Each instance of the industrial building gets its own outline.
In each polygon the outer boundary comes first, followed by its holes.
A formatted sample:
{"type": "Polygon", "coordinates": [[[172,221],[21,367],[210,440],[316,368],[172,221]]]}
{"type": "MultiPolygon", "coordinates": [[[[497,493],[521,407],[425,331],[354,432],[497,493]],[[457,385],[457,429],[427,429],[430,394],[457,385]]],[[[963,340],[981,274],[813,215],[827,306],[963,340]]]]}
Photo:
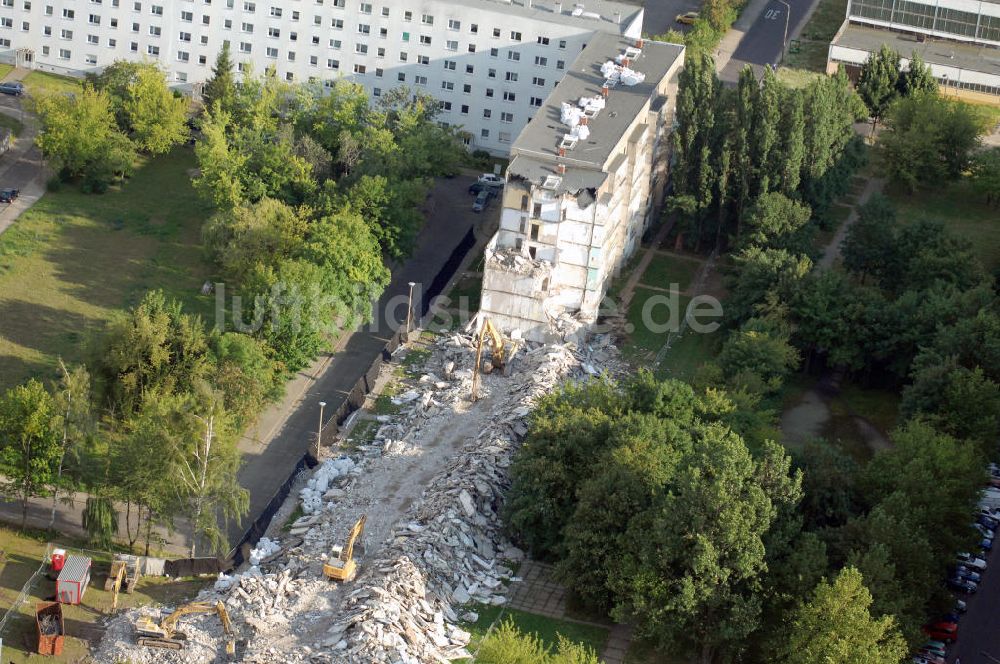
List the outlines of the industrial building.
{"type": "Polygon", "coordinates": [[[505,156],[515,138],[593,36],[601,34],[639,38],[644,14],[641,7],[607,0],[586,0],[580,3],[533,0],[383,0],[369,3],[356,0],[35,0],[1,0],[0,5],[0,61],[23,67],[76,76],[98,71],[117,60],[158,62],[174,87],[195,92],[211,74],[211,68],[224,43],[228,42],[238,66],[260,72],[272,67],[283,80],[328,84],[341,77],[360,83],[375,97],[394,86],[407,85],[438,98],[444,123],[463,126],[470,146],[505,156]]]}
{"type": "Polygon", "coordinates": [[[849,0],[845,21],[835,36],[829,48],[827,69],[832,74],[843,63],[852,79],[856,77],[867,58],[885,44],[901,54],[904,68],[915,51],[929,66],[944,93],[981,103],[1000,104],[1000,2],[993,0],[849,0]]]}
{"type": "Polygon", "coordinates": [[[602,34],[593,37],[513,145],[501,203],[500,228],[487,247],[480,312],[508,335],[517,330],[524,338],[541,341],[574,336],[597,319],[611,279],[636,249],[659,207],[667,177],[668,138],[673,119],[677,77],[684,60],[684,46],[602,34]]]}

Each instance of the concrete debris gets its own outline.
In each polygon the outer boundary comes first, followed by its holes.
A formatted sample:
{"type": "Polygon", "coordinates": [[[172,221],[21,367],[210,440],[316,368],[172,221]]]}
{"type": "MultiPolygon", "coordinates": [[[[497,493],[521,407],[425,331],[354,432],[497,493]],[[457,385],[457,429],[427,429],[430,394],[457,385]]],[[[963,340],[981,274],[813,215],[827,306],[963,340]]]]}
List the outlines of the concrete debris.
{"type": "Polygon", "coordinates": [[[58,618],[53,615],[43,615],[39,621],[39,628],[42,635],[48,636],[59,635],[60,626],[58,618]]]}
{"type": "Polygon", "coordinates": [[[490,267],[524,275],[544,277],[552,273],[552,262],[538,259],[532,259],[512,248],[504,248],[498,247],[491,250],[487,249],[486,264],[490,267]]]}
{"type": "MultiPolygon", "coordinates": [[[[220,575],[214,586],[201,591],[198,601],[224,601],[237,632],[238,660],[252,664],[345,663],[386,664],[442,663],[471,657],[468,632],[459,627],[459,621],[475,622],[480,615],[473,604],[497,606],[507,602],[506,588],[515,578],[512,570],[525,554],[503,537],[499,512],[509,482],[508,468],[527,427],[526,419],[536,401],[566,380],[587,380],[594,371],[622,374],[624,366],[606,339],[596,338],[585,344],[540,345],[528,342],[515,359],[509,375],[483,375],[478,402],[469,403],[475,348],[472,335],[454,334],[439,337],[423,366],[412,367],[420,378],[405,378],[399,412],[382,421],[373,443],[359,446],[352,456],[326,460],[314,471],[302,490],[303,511],[308,500],[313,510],[291,524],[291,534],[272,526],[272,538],[258,543],[251,565],[236,575],[220,575]],[[355,581],[342,585],[323,577],[322,570],[361,513],[368,515],[365,535],[354,547],[359,573],[355,581]]],[[[224,659],[224,641],[216,616],[185,615],[178,628],[187,636],[182,652],[137,647],[132,625],[140,609],[114,617],[95,657],[96,662],[175,663],[205,664],[224,659]]]]}
{"type": "Polygon", "coordinates": [[[281,547],[279,542],[271,540],[266,537],[262,537],[259,541],[255,548],[252,549],[249,557],[251,566],[255,566],[260,565],[261,561],[269,557],[278,551],[281,547]]]}

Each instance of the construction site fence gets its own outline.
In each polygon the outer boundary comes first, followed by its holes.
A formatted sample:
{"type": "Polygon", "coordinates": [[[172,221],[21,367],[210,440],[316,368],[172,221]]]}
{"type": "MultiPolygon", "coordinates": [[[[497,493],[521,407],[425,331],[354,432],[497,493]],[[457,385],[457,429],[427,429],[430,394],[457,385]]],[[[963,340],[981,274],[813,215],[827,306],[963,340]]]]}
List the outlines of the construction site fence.
{"type": "MultiPolygon", "coordinates": [[[[275,514],[287,498],[297,475],[307,467],[312,468],[318,463],[319,447],[332,445],[336,442],[340,427],[352,413],[361,408],[374,387],[383,365],[391,360],[393,353],[405,342],[408,332],[403,324],[394,332],[374,359],[368,369],[356,382],[338,408],[333,411],[322,427],[309,452],[301,458],[289,476],[271,498],[263,512],[256,518],[230,552],[231,567],[237,567],[248,559],[250,550],[263,536],[275,514]]],[[[474,231],[470,229],[451,253],[428,287],[414,291],[414,308],[419,321],[429,310],[433,299],[441,294],[476,241],[474,231]]]]}

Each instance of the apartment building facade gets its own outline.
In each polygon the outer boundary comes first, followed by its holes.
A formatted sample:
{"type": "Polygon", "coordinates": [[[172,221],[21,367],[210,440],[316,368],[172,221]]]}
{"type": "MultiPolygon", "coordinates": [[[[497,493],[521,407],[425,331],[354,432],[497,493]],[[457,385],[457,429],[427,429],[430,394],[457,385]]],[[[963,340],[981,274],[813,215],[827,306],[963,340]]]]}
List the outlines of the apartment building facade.
{"type": "Polygon", "coordinates": [[[904,67],[908,66],[911,55],[915,52],[929,65],[943,93],[964,98],[970,101],[1000,105],[1000,0],[849,0],[847,8],[846,19],[830,45],[828,56],[828,71],[833,72],[842,63],[851,75],[855,77],[870,54],[886,44],[901,54],[904,67]]]}
{"type": "Polygon", "coordinates": [[[403,84],[439,98],[443,122],[464,127],[471,147],[505,155],[516,137],[593,35],[602,33],[639,37],[644,13],[640,7],[604,0],[590,0],[584,4],[531,0],[257,0],[0,0],[0,62],[74,76],[100,70],[116,60],[155,61],[162,67],[173,86],[196,91],[209,76],[219,50],[228,42],[238,66],[260,72],[272,67],[283,80],[329,84],[341,77],[363,84],[373,96],[403,84]]]}
{"type": "Polygon", "coordinates": [[[604,34],[593,37],[533,120],[515,141],[506,175],[499,229],[487,247],[480,313],[509,334],[516,330],[525,338],[539,341],[570,337],[582,333],[598,318],[610,281],[635,251],[656,213],[667,178],[668,140],[672,122],[678,72],[683,65],[684,46],[630,39],[604,34]]]}

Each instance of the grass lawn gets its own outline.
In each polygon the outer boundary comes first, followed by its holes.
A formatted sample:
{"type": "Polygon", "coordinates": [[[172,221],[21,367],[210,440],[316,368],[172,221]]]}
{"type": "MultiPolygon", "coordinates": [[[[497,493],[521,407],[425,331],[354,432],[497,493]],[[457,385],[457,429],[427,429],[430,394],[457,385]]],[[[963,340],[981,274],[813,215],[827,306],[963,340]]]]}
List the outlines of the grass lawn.
{"type": "Polygon", "coordinates": [[[8,73],[14,69],[14,66],[9,64],[0,64],[0,79],[6,77],[8,73]]]}
{"type": "Polygon", "coordinates": [[[514,609],[506,609],[496,606],[474,605],[469,608],[477,613],[479,617],[475,623],[462,625],[472,636],[469,650],[474,652],[492,624],[503,613],[501,620],[512,620],[517,628],[523,633],[534,633],[547,645],[554,647],[558,642],[558,633],[573,642],[588,646],[593,649],[600,655],[608,638],[609,629],[550,618],[514,609]]]}
{"type": "MultiPolygon", "coordinates": [[[[110,554],[85,553],[94,558],[91,583],[84,596],[83,605],[63,605],[67,639],[62,657],[44,658],[50,662],[81,662],[87,651],[86,639],[98,639],[104,630],[97,624],[111,613],[112,595],[103,589],[111,558],[110,554]]],[[[44,533],[24,533],[0,527],[0,550],[5,554],[0,566],[0,606],[4,611],[13,604],[25,583],[39,567],[45,554],[47,542],[51,541],[71,550],[81,543],[70,540],[52,540],[44,533]]],[[[3,664],[19,664],[42,661],[42,658],[32,652],[37,643],[34,613],[35,603],[54,595],[54,583],[43,575],[38,577],[27,601],[9,621],[3,633],[3,664]]],[[[211,580],[170,580],[160,577],[148,577],[141,580],[133,594],[120,593],[118,609],[156,605],[173,605],[191,598],[211,580]]]]}
{"type": "Polygon", "coordinates": [[[6,114],[0,113],[0,127],[11,129],[15,137],[20,135],[23,133],[24,127],[22,123],[17,119],[6,114]]]}
{"type": "Polygon", "coordinates": [[[52,377],[60,356],[71,363],[85,359],[84,342],[99,331],[114,313],[135,304],[150,290],[159,288],[183,303],[187,311],[201,314],[208,324],[214,308],[214,296],[200,296],[200,286],[212,274],[201,250],[200,227],[210,212],[196,196],[187,172],[196,165],[192,151],[181,149],[144,165],[126,185],[103,195],[88,195],[71,186],[45,196],[0,237],[0,390],[34,377],[52,377]]]}
{"type": "Polygon", "coordinates": [[[869,389],[854,385],[845,385],[841,391],[839,397],[847,406],[854,413],[868,420],[886,436],[896,427],[899,417],[900,393],[883,389],[869,389]]]}
{"type": "Polygon", "coordinates": [[[653,257],[640,278],[640,283],[661,288],[667,288],[683,292],[689,288],[695,276],[702,265],[702,261],[682,257],[657,253],[653,257]]]}
{"type": "Polygon", "coordinates": [[[472,314],[479,310],[481,300],[482,284],[482,276],[463,276],[455,285],[447,295],[450,299],[449,307],[472,314]]]}
{"type": "MultiPolygon", "coordinates": [[[[829,43],[843,22],[846,14],[847,0],[821,0],[799,35],[800,47],[798,53],[787,53],[782,69],[787,69],[821,73],[825,72],[829,43]]],[[[809,81],[801,75],[784,74],[780,76],[785,82],[790,77],[792,81],[809,81]]]]}
{"type": "Polygon", "coordinates": [[[655,372],[660,379],[676,378],[688,381],[693,379],[702,365],[714,359],[719,352],[724,333],[719,331],[707,334],[696,333],[689,329],[679,339],[675,340],[665,355],[662,362],[655,372]]]}
{"type": "Polygon", "coordinates": [[[629,339],[622,351],[633,359],[651,358],[657,353],[666,341],[668,332],[678,329],[690,301],[689,297],[657,291],[637,286],[627,314],[629,339]],[[648,300],[656,296],[656,303],[651,303],[648,311],[649,321],[643,322],[643,311],[648,300]],[[668,325],[668,331],[663,331],[651,329],[647,322],[661,328],[668,325]]]}
{"type": "Polygon", "coordinates": [[[82,79],[73,78],[40,71],[32,71],[22,80],[25,86],[29,95],[61,93],[74,93],[79,91],[82,86],[82,79]]]}
{"type": "Polygon", "coordinates": [[[972,191],[966,179],[940,187],[911,194],[903,189],[889,186],[886,192],[898,209],[898,218],[905,223],[925,218],[941,220],[954,233],[971,241],[974,250],[989,271],[1000,268],[1000,225],[997,210],[988,207],[981,196],[972,191]]]}

